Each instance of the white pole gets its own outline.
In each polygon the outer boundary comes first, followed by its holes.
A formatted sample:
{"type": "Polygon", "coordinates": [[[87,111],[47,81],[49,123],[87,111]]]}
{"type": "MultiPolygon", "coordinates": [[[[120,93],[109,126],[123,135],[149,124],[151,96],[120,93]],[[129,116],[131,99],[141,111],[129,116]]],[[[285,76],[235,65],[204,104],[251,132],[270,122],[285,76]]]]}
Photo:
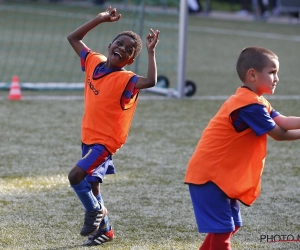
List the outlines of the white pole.
{"type": "Polygon", "coordinates": [[[178,96],[178,98],[183,98],[184,96],[185,78],[185,74],[186,54],[186,42],[187,34],[186,36],[187,30],[187,20],[188,14],[187,9],[187,0],[180,0],[180,4],[179,23],[179,35],[178,52],[179,50],[178,57],[177,80],[178,96]]]}

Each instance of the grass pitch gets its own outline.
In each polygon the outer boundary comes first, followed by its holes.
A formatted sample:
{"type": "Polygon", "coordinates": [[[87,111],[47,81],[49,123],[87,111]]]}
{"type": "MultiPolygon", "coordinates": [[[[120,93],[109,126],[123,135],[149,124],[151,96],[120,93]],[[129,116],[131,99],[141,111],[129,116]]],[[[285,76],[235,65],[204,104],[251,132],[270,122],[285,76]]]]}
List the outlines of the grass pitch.
{"type": "MultiPolygon", "coordinates": [[[[183,182],[186,165],[197,143],[202,130],[212,115],[221,104],[221,100],[213,101],[190,99],[179,100],[171,99],[149,99],[147,95],[142,95],[140,100],[127,143],[114,157],[117,174],[106,178],[102,188],[103,197],[116,233],[116,240],[100,247],[104,249],[137,250],[164,249],[197,249],[204,236],[197,233],[195,221],[187,187],[183,182]]],[[[0,235],[0,249],[85,249],[80,246],[85,238],[79,235],[83,217],[83,209],[76,196],[69,186],[67,176],[70,169],[80,157],[80,122],[82,111],[82,101],[10,101],[2,100],[0,107],[0,120],[2,149],[0,153],[1,160],[0,199],[1,210],[0,235]]],[[[263,178],[262,194],[252,207],[242,207],[242,213],[245,224],[232,240],[234,249],[298,249],[299,242],[268,243],[261,240],[262,235],[292,235],[297,238],[300,230],[298,210],[299,204],[299,142],[276,142],[269,140],[268,154],[269,153],[263,178]]],[[[274,101],[272,106],[279,107],[282,113],[298,114],[297,100],[274,101]]]]}
{"type": "MultiPolygon", "coordinates": [[[[107,176],[102,187],[102,192],[116,236],[115,241],[92,249],[135,250],[185,250],[198,249],[204,237],[197,230],[187,186],[183,184],[186,166],[194,150],[203,129],[222,103],[224,98],[233,93],[239,84],[235,71],[235,62],[240,50],[244,47],[252,45],[265,46],[275,51],[280,57],[279,83],[274,97],[267,97],[274,108],[283,114],[300,116],[299,107],[299,26],[254,22],[240,22],[190,17],[189,22],[187,61],[187,77],[197,83],[197,95],[189,99],[178,100],[142,93],[127,142],[114,157],[117,175],[107,176]]],[[[85,239],[79,235],[84,213],[83,208],[68,183],[67,176],[69,171],[80,157],[80,127],[83,105],[81,98],[63,100],[63,97],[82,96],[81,91],[67,92],[22,92],[24,101],[7,101],[8,91],[0,91],[0,126],[1,130],[0,175],[0,249],[15,250],[53,250],[84,249],[81,245],[85,239]],[[44,94],[48,99],[35,98],[44,94]],[[51,99],[51,95],[62,97],[51,99]]],[[[244,225],[231,241],[234,250],[273,249],[287,250],[300,249],[299,241],[270,243],[266,239],[287,237],[299,240],[300,229],[299,207],[300,203],[299,164],[299,142],[276,142],[269,138],[268,153],[262,184],[262,194],[252,207],[241,206],[244,225]]],[[[43,76],[45,80],[59,77],[64,82],[82,81],[82,76],[74,72],[79,70],[77,58],[65,42],[65,37],[78,23],[65,27],[56,25],[54,37],[50,35],[51,27],[44,27],[48,34],[42,42],[47,49],[56,39],[62,47],[56,47],[68,65],[58,73],[53,65],[63,63],[51,57],[53,50],[41,50],[35,54],[39,39],[34,40],[32,45],[28,45],[32,40],[29,31],[21,33],[31,25],[25,25],[15,35],[20,38],[11,43],[9,34],[14,34],[15,28],[7,23],[0,50],[4,81],[10,80],[16,69],[20,69],[21,81],[33,81],[43,76]],[[25,54],[18,53],[19,62],[14,56],[20,46],[25,54]],[[46,37],[55,39],[50,42],[46,37]],[[35,70],[33,75],[32,64],[35,70]]],[[[167,16],[163,25],[159,46],[163,45],[158,57],[159,73],[170,77],[172,87],[176,86],[176,69],[173,58],[177,54],[174,42],[173,26],[178,17],[167,16]]],[[[20,16],[0,9],[0,18],[7,21],[20,16]]],[[[43,35],[41,22],[41,28],[34,31],[37,39],[43,35]]],[[[96,11],[88,9],[82,9],[89,16],[96,11]]],[[[57,21],[71,24],[72,20],[57,21]]],[[[20,6],[21,11],[29,10],[20,6]]],[[[34,8],[41,8],[37,3],[34,8]]],[[[45,23],[51,23],[51,18],[45,23]]]]}

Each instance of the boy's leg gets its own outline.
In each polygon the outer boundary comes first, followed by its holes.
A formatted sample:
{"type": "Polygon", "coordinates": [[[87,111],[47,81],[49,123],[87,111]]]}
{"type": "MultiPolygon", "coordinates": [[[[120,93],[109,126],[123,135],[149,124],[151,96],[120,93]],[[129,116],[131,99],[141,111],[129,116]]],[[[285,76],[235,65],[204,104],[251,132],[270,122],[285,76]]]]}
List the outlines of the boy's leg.
{"type": "Polygon", "coordinates": [[[77,166],[75,166],[70,172],[68,178],[69,176],[69,181],[71,186],[77,195],[81,202],[85,208],[86,211],[97,211],[101,208],[95,196],[93,195],[91,186],[85,178],[86,174],[84,170],[77,166]]]}
{"type": "Polygon", "coordinates": [[[109,154],[103,145],[90,145],[92,146],[83,145],[82,148],[82,152],[83,158],[77,162],[77,165],[70,171],[69,175],[69,179],[71,186],[84,206],[86,211],[85,213],[84,224],[81,230],[81,235],[86,236],[92,233],[98,229],[102,220],[106,216],[107,210],[103,205],[99,203],[95,196],[93,195],[91,186],[86,179],[87,174],[91,174],[98,166],[104,162],[109,155],[109,154]]]}
{"type": "Polygon", "coordinates": [[[241,223],[241,218],[238,204],[236,200],[231,201],[230,197],[229,199],[212,181],[202,185],[189,185],[189,188],[194,209],[197,224],[199,232],[206,233],[204,232],[209,232],[199,250],[212,250],[216,249],[221,250],[230,249],[230,238],[235,229],[235,224],[240,227],[241,223]]]}
{"type": "Polygon", "coordinates": [[[231,244],[230,240],[231,236],[232,233],[230,232],[228,233],[215,233],[211,234],[211,237],[210,246],[209,250],[231,250],[231,244]]]}
{"type": "Polygon", "coordinates": [[[205,238],[199,249],[200,250],[210,250],[210,244],[212,243],[210,243],[212,236],[212,234],[210,233],[208,233],[205,238]]]}
{"type": "MultiPolygon", "coordinates": [[[[230,241],[232,236],[237,232],[240,227],[238,226],[236,226],[234,231],[229,233],[225,233],[219,234],[215,233],[211,234],[208,234],[209,238],[209,242],[204,247],[206,248],[201,248],[203,247],[203,243],[200,249],[201,250],[231,250],[231,243],[230,241]],[[211,245],[208,245],[209,244],[211,245]]],[[[204,242],[205,244],[205,241],[204,242]]]]}
{"type": "Polygon", "coordinates": [[[232,236],[239,230],[240,226],[235,226],[235,230],[231,233],[231,237],[232,236]]]}
{"type": "Polygon", "coordinates": [[[230,199],[230,203],[232,212],[232,216],[235,224],[237,224],[233,232],[229,233],[215,234],[209,233],[206,237],[199,250],[230,250],[231,248],[231,244],[230,240],[233,235],[237,232],[242,224],[242,223],[239,206],[238,201],[233,199],[230,199]]]}
{"type": "MultiPolygon", "coordinates": [[[[89,182],[91,185],[93,193],[97,200],[100,204],[104,205],[104,202],[100,192],[100,182],[96,180],[94,181],[89,182]]],[[[108,215],[106,215],[103,219],[100,224],[100,226],[98,230],[105,231],[109,231],[111,227],[110,223],[109,222],[108,215]]]]}
{"type": "Polygon", "coordinates": [[[199,249],[200,250],[231,250],[230,243],[230,238],[232,233],[231,232],[229,233],[221,233],[223,234],[211,233],[207,234],[207,235],[199,249]]]}
{"type": "MultiPolygon", "coordinates": [[[[87,240],[83,243],[83,246],[94,246],[103,244],[113,240],[114,236],[114,232],[112,227],[110,223],[107,214],[102,221],[97,231],[90,235],[87,240]]],[[[99,201],[102,204],[104,204],[100,193],[97,197],[99,201]]]]}
{"type": "Polygon", "coordinates": [[[236,226],[234,231],[229,234],[231,235],[227,236],[226,237],[226,233],[224,234],[216,234],[208,233],[199,249],[200,250],[211,250],[215,249],[219,250],[223,249],[223,248],[220,247],[223,246],[225,250],[230,249],[230,238],[237,232],[240,227],[241,226],[236,226]],[[224,243],[225,240],[225,245],[224,243]]]}
{"type": "Polygon", "coordinates": [[[74,175],[74,171],[79,173],[84,170],[77,166],[75,166],[71,171],[69,175],[69,179],[71,186],[77,195],[81,202],[85,208],[85,213],[84,224],[81,230],[80,234],[84,236],[88,235],[92,233],[99,228],[101,222],[105,216],[107,212],[106,208],[98,202],[95,196],[93,195],[92,190],[90,184],[86,181],[88,180],[84,179],[78,184],[72,184],[74,183],[74,179],[78,178],[78,175],[74,175]],[[76,176],[76,178],[74,177],[71,176],[76,176]]]}
{"type": "MultiPolygon", "coordinates": [[[[114,236],[114,232],[110,223],[107,214],[102,221],[97,231],[92,234],[88,238],[83,244],[83,246],[93,246],[100,245],[113,240],[114,236]]],[[[97,199],[99,203],[104,204],[100,191],[100,183],[96,180],[93,180],[93,179],[93,177],[89,177],[90,182],[90,183],[92,187],[93,193],[97,199]]]]}
{"type": "MultiPolygon", "coordinates": [[[[115,170],[111,155],[109,155],[105,161],[96,168],[92,175],[93,176],[87,176],[87,179],[91,185],[94,196],[95,196],[99,203],[104,204],[100,191],[100,183],[103,183],[105,175],[108,174],[115,174],[115,170]]],[[[102,232],[110,231],[111,230],[111,226],[108,219],[108,216],[105,216],[103,220],[100,225],[99,230],[102,232]]]]}

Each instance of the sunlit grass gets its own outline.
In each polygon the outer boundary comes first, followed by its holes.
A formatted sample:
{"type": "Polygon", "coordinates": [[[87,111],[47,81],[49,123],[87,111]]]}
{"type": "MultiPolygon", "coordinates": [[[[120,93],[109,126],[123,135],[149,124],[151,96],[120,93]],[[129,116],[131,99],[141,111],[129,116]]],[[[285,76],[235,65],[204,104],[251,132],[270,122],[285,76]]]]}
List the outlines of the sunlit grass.
{"type": "Polygon", "coordinates": [[[30,192],[46,190],[52,189],[57,187],[66,186],[68,183],[66,176],[58,175],[56,176],[49,176],[27,177],[17,177],[17,178],[13,176],[6,177],[2,177],[0,180],[0,194],[15,194],[19,192],[22,190],[30,191],[30,192]],[[20,191],[20,187],[22,187],[22,188],[20,191]]]}
{"type": "MultiPolygon", "coordinates": [[[[221,104],[222,100],[214,101],[188,99],[184,100],[167,99],[163,100],[146,100],[140,99],[127,143],[113,158],[118,174],[106,176],[102,189],[103,198],[109,211],[109,216],[116,233],[116,240],[100,248],[107,249],[130,250],[134,249],[189,250],[198,248],[205,235],[198,234],[187,187],[183,183],[186,165],[206,124],[221,104]]],[[[6,138],[6,146],[4,152],[0,152],[2,160],[0,164],[0,215],[3,219],[0,223],[0,249],[79,249],[84,239],[79,233],[83,218],[83,208],[68,183],[67,174],[80,156],[80,143],[79,136],[82,101],[26,101],[16,102],[2,101],[0,107],[0,117],[10,114],[12,119],[0,119],[0,124],[4,131],[1,138],[6,138]],[[21,117],[29,117],[22,124],[21,117]],[[19,137],[23,139],[17,143],[19,137]],[[19,237],[23,239],[20,244],[19,237]]],[[[297,249],[297,243],[268,243],[260,242],[260,234],[299,234],[299,216],[297,212],[299,205],[299,142],[276,142],[270,139],[262,186],[262,194],[251,208],[241,206],[244,225],[232,240],[234,249],[242,250],[263,249],[297,249]]],[[[280,112],[287,114],[298,112],[295,100],[272,100],[273,107],[280,107],[280,112]]]]}
{"type": "MultiPolygon", "coordinates": [[[[202,100],[194,98],[180,100],[164,98],[151,99],[141,98],[147,95],[142,92],[127,142],[113,157],[118,174],[106,177],[101,190],[116,236],[115,240],[108,244],[90,249],[137,250],[187,250],[198,249],[205,235],[198,233],[187,187],[183,182],[186,166],[194,150],[203,129],[224,100],[202,100]]],[[[0,139],[1,143],[0,160],[0,249],[15,250],[53,250],[86,249],[80,246],[85,239],[79,235],[84,213],[83,208],[68,182],[67,176],[70,170],[81,156],[80,145],[80,126],[83,107],[82,99],[72,100],[27,100],[12,102],[5,99],[9,91],[0,91],[0,139]]],[[[241,206],[244,225],[232,239],[233,250],[299,249],[300,243],[268,243],[259,241],[261,235],[289,234],[300,235],[299,210],[300,142],[276,142],[269,138],[268,155],[262,179],[262,194],[252,207],[241,206]]],[[[189,31],[188,38],[187,65],[187,77],[197,82],[197,96],[215,95],[226,96],[233,93],[239,84],[234,68],[235,60],[240,49],[247,45],[257,45],[269,47],[279,54],[281,65],[277,95],[299,95],[298,63],[299,55],[299,42],[295,42],[265,38],[243,37],[205,32],[189,31]]],[[[47,49],[39,49],[37,54],[41,57],[34,65],[36,70],[34,75],[30,67],[32,56],[26,61],[29,65],[17,64],[22,68],[21,73],[39,80],[43,72],[47,79],[58,78],[63,81],[82,81],[83,74],[78,75],[78,62],[66,43],[60,47],[56,47],[68,68],[67,73],[59,73],[50,69],[53,58],[48,58],[47,49]]],[[[267,23],[246,23],[190,18],[190,27],[207,27],[225,29],[256,31],[292,35],[298,35],[298,27],[279,25],[275,27],[267,23]]],[[[172,80],[171,84],[175,87],[176,71],[175,63],[177,56],[177,50],[170,46],[174,40],[173,30],[163,28],[160,43],[165,44],[159,52],[159,65],[164,57],[172,62],[159,67],[159,74],[166,74],[172,80]]],[[[270,101],[273,107],[284,115],[299,115],[299,100],[277,100],[273,97],[270,101]]],[[[40,92],[23,91],[23,96],[52,95],[66,96],[70,95],[83,96],[81,91],[40,92]]],[[[0,47],[6,52],[1,54],[4,63],[12,59],[12,54],[5,56],[13,46],[9,43],[0,47]]],[[[55,26],[55,36],[65,36],[70,29],[59,25],[55,26]]],[[[18,67],[8,67],[6,63],[2,72],[8,80],[18,67]]],[[[166,20],[172,23],[176,22],[177,18],[168,16],[166,20]]],[[[86,14],[94,13],[94,9],[81,9],[86,14]]],[[[96,34],[92,39],[95,44],[99,42],[96,34]]],[[[26,41],[30,40],[30,34],[26,32],[26,41]]],[[[46,48],[51,41],[42,44],[46,48]]],[[[32,52],[26,50],[24,52],[34,56],[32,52]]],[[[68,11],[80,10],[74,7],[68,11]]],[[[15,18],[19,15],[12,15],[8,18],[15,18]]],[[[69,20],[68,25],[76,25],[69,20]]],[[[37,39],[34,44],[41,42],[37,39]]]]}

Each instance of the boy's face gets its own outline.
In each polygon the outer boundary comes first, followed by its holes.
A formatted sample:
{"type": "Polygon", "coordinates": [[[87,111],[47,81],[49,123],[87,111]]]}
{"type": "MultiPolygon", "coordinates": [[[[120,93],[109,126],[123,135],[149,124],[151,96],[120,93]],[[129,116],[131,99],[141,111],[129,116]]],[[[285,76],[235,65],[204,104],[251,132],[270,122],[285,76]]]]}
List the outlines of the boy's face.
{"type": "Polygon", "coordinates": [[[109,45],[108,49],[109,51],[108,55],[108,59],[109,67],[124,67],[125,65],[129,65],[133,63],[134,62],[135,42],[131,37],[126,35],[121,35],[123,36],[118,37],[114,42],[109,45]]]}
{"type": "Polygon", "coordinates": [[[278,74],[277,76],[279,69],[279,61],[276,59],[270,59],[266,67],[260,72],[254,70],[252,78],[253,78],[255,85],[255,91],[258,95],[267,94],[274,94],[277,83],[279,81],[278,74]]]}

